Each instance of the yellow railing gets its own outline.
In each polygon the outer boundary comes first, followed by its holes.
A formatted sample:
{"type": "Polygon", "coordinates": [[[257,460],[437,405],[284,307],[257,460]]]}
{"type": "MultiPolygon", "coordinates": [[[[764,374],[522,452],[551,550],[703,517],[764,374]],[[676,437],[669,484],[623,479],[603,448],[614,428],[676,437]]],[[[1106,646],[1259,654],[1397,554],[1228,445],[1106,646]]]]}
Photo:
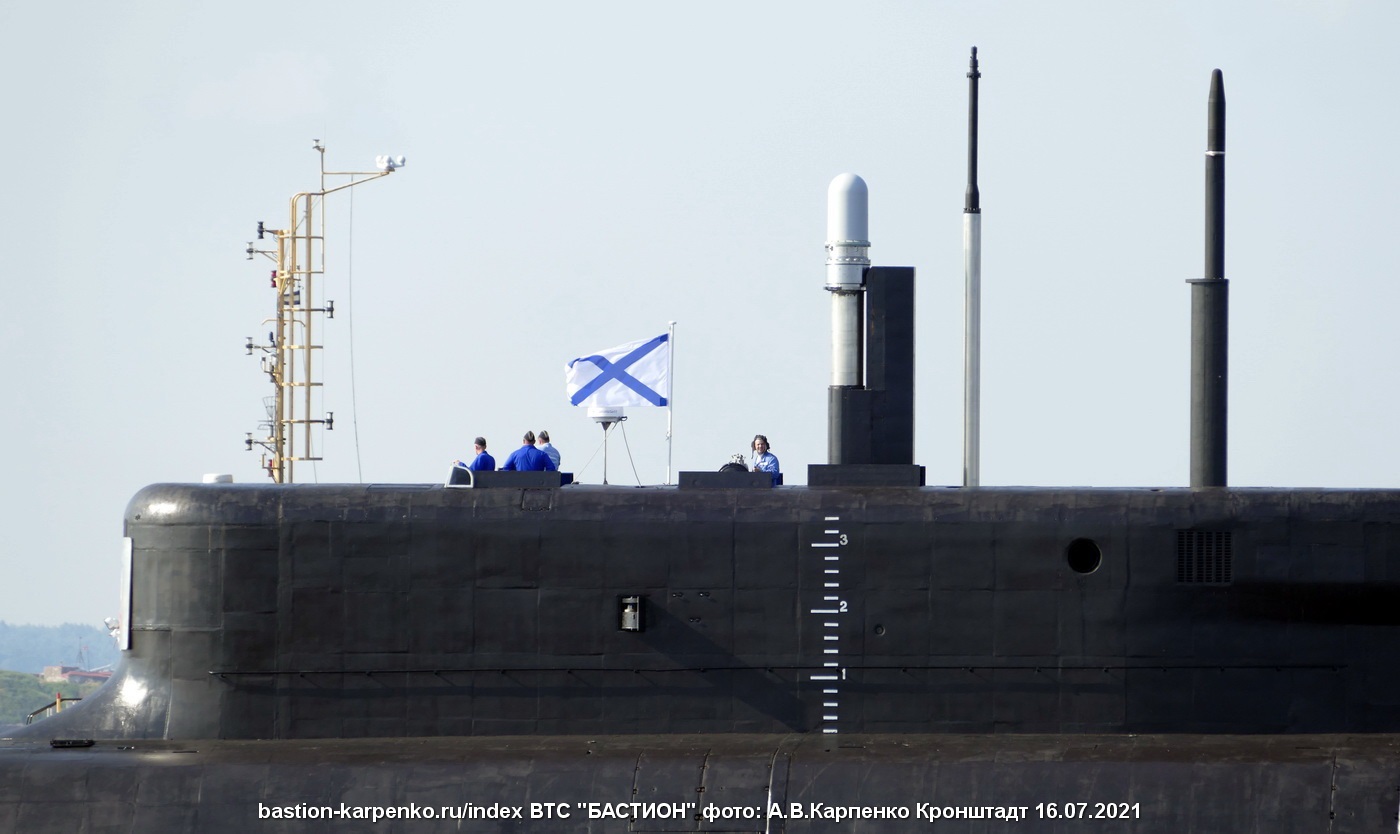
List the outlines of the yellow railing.
{"type": "Polygon", "coordinates": [[[60,695],[55,697],[55,701],[28,714],[25,721],[26,725],[32,724],[36,719],[41,720],[57,713],[61,712],[65,704],[82,700],[80,697],[68,698],[64,698],[60,695]]]}

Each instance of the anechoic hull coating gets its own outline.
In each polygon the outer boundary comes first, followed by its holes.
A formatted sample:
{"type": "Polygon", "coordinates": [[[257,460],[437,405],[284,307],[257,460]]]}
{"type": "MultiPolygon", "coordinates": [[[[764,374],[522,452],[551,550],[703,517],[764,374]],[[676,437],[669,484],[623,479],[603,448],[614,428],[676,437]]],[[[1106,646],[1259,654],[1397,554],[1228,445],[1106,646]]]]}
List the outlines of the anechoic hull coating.
{"type": "Polygon", "coordinates": [[[1382,490],[748,489],[606,488],[456,490],[433,487],[157,485],[138,493],[128,509],[127,532],[133,541],[133,646],[109,686],[45,725],[43,733],[110,738],[311,738],[698,733],[1339,733],[1400,731],[1400,493],[1382,490]],[[1181,551],[1198,534],[1228,538],[1226,573],[1191,574],[1181,551]],[[628,594],[644,598],[643,631],[619,631],[619,599],[628,594]],[[1084,574],[1069,564],[1070,542],[1092,541],[1102,562],[1084,574]],[[834,685],[812,681],[823,670],[841,674],[834,685]]]}
{"type": "Polygon", "coordinates": [[[1398,493],[1389,491],[848,488],[712,489],[570,487],[557,489],[158,485],[138,493],[126,513],[133,554],[132,646],[112,680],[93,697],[0,743],[0,831],[693,831],[922,831],[932,821],[813,817],[811,807],[940,809],[935,831],[998,831],[1009,823],[986,814],[1024,807],[1018,831],[1375,831],[1394,823],[1400,774],[1398,493]],[[571,818],[392,820],[258,819],[261,808],[501,805],[527,809],[532,802],[571,803],[571,818]],[[693,802],[684,819],[589,818],[582,803],[693,802]],[[1065,820],[1065,803],[1114,803],[1133,806],[1129,819],[1065,820]],[[622,597],[644,599],[642,632],[619,630],[622,597]],[[707,819],[705,812],[763,806],[762,820],[707,819]],[[92,749],[49,750],[49,738],[99,738],[92,749]]]}
{"type": "Polygon", "coordinates": [[[1245,736],[947,735],[851,736],[730,734],[717,736],[518,737],[102,743],[84,750],[51,750],[41,742],[0,743],[0,830],[40,834],[79,832],[324,832],[376,834],[474,831],[675,832],[1101,831],[1176,834],[1234,831],[1371,833],[1395,826],[1398,736],[1245,736]],[[457,819],[468,805],[520,814],[519,819],[457,819]],[[355,818],[376,809],[406,814],[397,820],[355,818]],[[345,818],[311,817],[328,811],[353,815],[345,818]]]}

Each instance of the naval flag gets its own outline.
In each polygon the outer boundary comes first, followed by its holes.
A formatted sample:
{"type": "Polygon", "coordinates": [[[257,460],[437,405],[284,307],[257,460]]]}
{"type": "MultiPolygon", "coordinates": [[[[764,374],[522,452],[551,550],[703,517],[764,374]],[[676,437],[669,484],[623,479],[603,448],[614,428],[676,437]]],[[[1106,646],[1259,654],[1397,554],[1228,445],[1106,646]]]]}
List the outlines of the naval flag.
{"type": "Polygon", "coordinates": [[[566,367],[566,389],[572,406],[669,406],[669,334],[663,334],[651,339],[636,341],[599,351],[595,354],[574,359],[566,367]]]}

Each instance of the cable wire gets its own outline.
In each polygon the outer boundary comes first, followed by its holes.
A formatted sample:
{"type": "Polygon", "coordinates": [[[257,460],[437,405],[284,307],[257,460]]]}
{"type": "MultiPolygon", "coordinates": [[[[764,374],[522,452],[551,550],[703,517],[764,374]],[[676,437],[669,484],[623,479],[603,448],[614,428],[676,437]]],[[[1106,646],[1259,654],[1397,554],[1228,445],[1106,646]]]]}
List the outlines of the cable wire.
{"type": "Polygon", "coordinates": [[[355,365],[354,312],[355,306],[353,300],[353,222],[354,190],[352,187],[349,191],[349,207],[347,253],[347,291],[349,355],[350,383],[352,402],[351,410],[352,426],[357,472],[357,483],[363,483],[363,479],[359,437],[355,365]]]}
{"type": "Polygon", "coordinates": [[[606,441],[606,435],[611,426],[604,427],[604,440],[598,444],[590,458],[585,462],[584,466],[575,472],[575,477],[578,478],[586,471],[588,467],[597,456],[598,452],[604,448],[606,441]]]}
{"type": "MultiPolygon", "coordinates": [[[[630,449],[630,445],[627,441],[627,436],[625,430],[625,425],[622,426],[622,435],[624,440],[624,444],[627,451],[628,458],[638,486],[641,486],[641,482],[636,470],[634,461],[630,449]]],[[[619,425],[621,425],[623,421],[619,421],[619,425]]]]}

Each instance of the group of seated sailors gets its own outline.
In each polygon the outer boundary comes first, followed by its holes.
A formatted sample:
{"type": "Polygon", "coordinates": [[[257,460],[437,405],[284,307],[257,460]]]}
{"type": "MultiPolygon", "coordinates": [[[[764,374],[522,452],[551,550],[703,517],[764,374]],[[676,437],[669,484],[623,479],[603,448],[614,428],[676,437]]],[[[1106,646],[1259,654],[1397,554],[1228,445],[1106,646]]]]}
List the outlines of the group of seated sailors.
{"type": "MultiPolygon", "coordinates": [[[[541,430],[538,436],[532,431],[527,431],[523,437],[523,445],[510,454],[499,468],[502,471],[558,471],[561,457],[559,452],[550,441],[549,432],[541,430]]],[[[474,441],[476,455],[469,464],[458,459],[453,465],[473,471],[493,471],[497,470],[495,458],[487,452],[487,443],[484,437],[478,436],[474,441]]]]}
{"type": "MultiPolygon", "coordinates": [[[[537,436],[532,430],[524,433],[522,446],[511,452],[499,469],[501,471],[558,471],[561,457],[559,452],[550,441],[549,433],[542,429],[537,436]]],[[[766,472],[771,475],[775,486],[782,483],[779,461],[771,452],[766,435],[757,434],[751,443],[753,472],[766,472]]],[[[476,455],[469,464],[457,459],[453,465],[473,471],[497,471],[495,458],[487,452],[487,440],[479,435],[474,441],[476,455]]]]}

